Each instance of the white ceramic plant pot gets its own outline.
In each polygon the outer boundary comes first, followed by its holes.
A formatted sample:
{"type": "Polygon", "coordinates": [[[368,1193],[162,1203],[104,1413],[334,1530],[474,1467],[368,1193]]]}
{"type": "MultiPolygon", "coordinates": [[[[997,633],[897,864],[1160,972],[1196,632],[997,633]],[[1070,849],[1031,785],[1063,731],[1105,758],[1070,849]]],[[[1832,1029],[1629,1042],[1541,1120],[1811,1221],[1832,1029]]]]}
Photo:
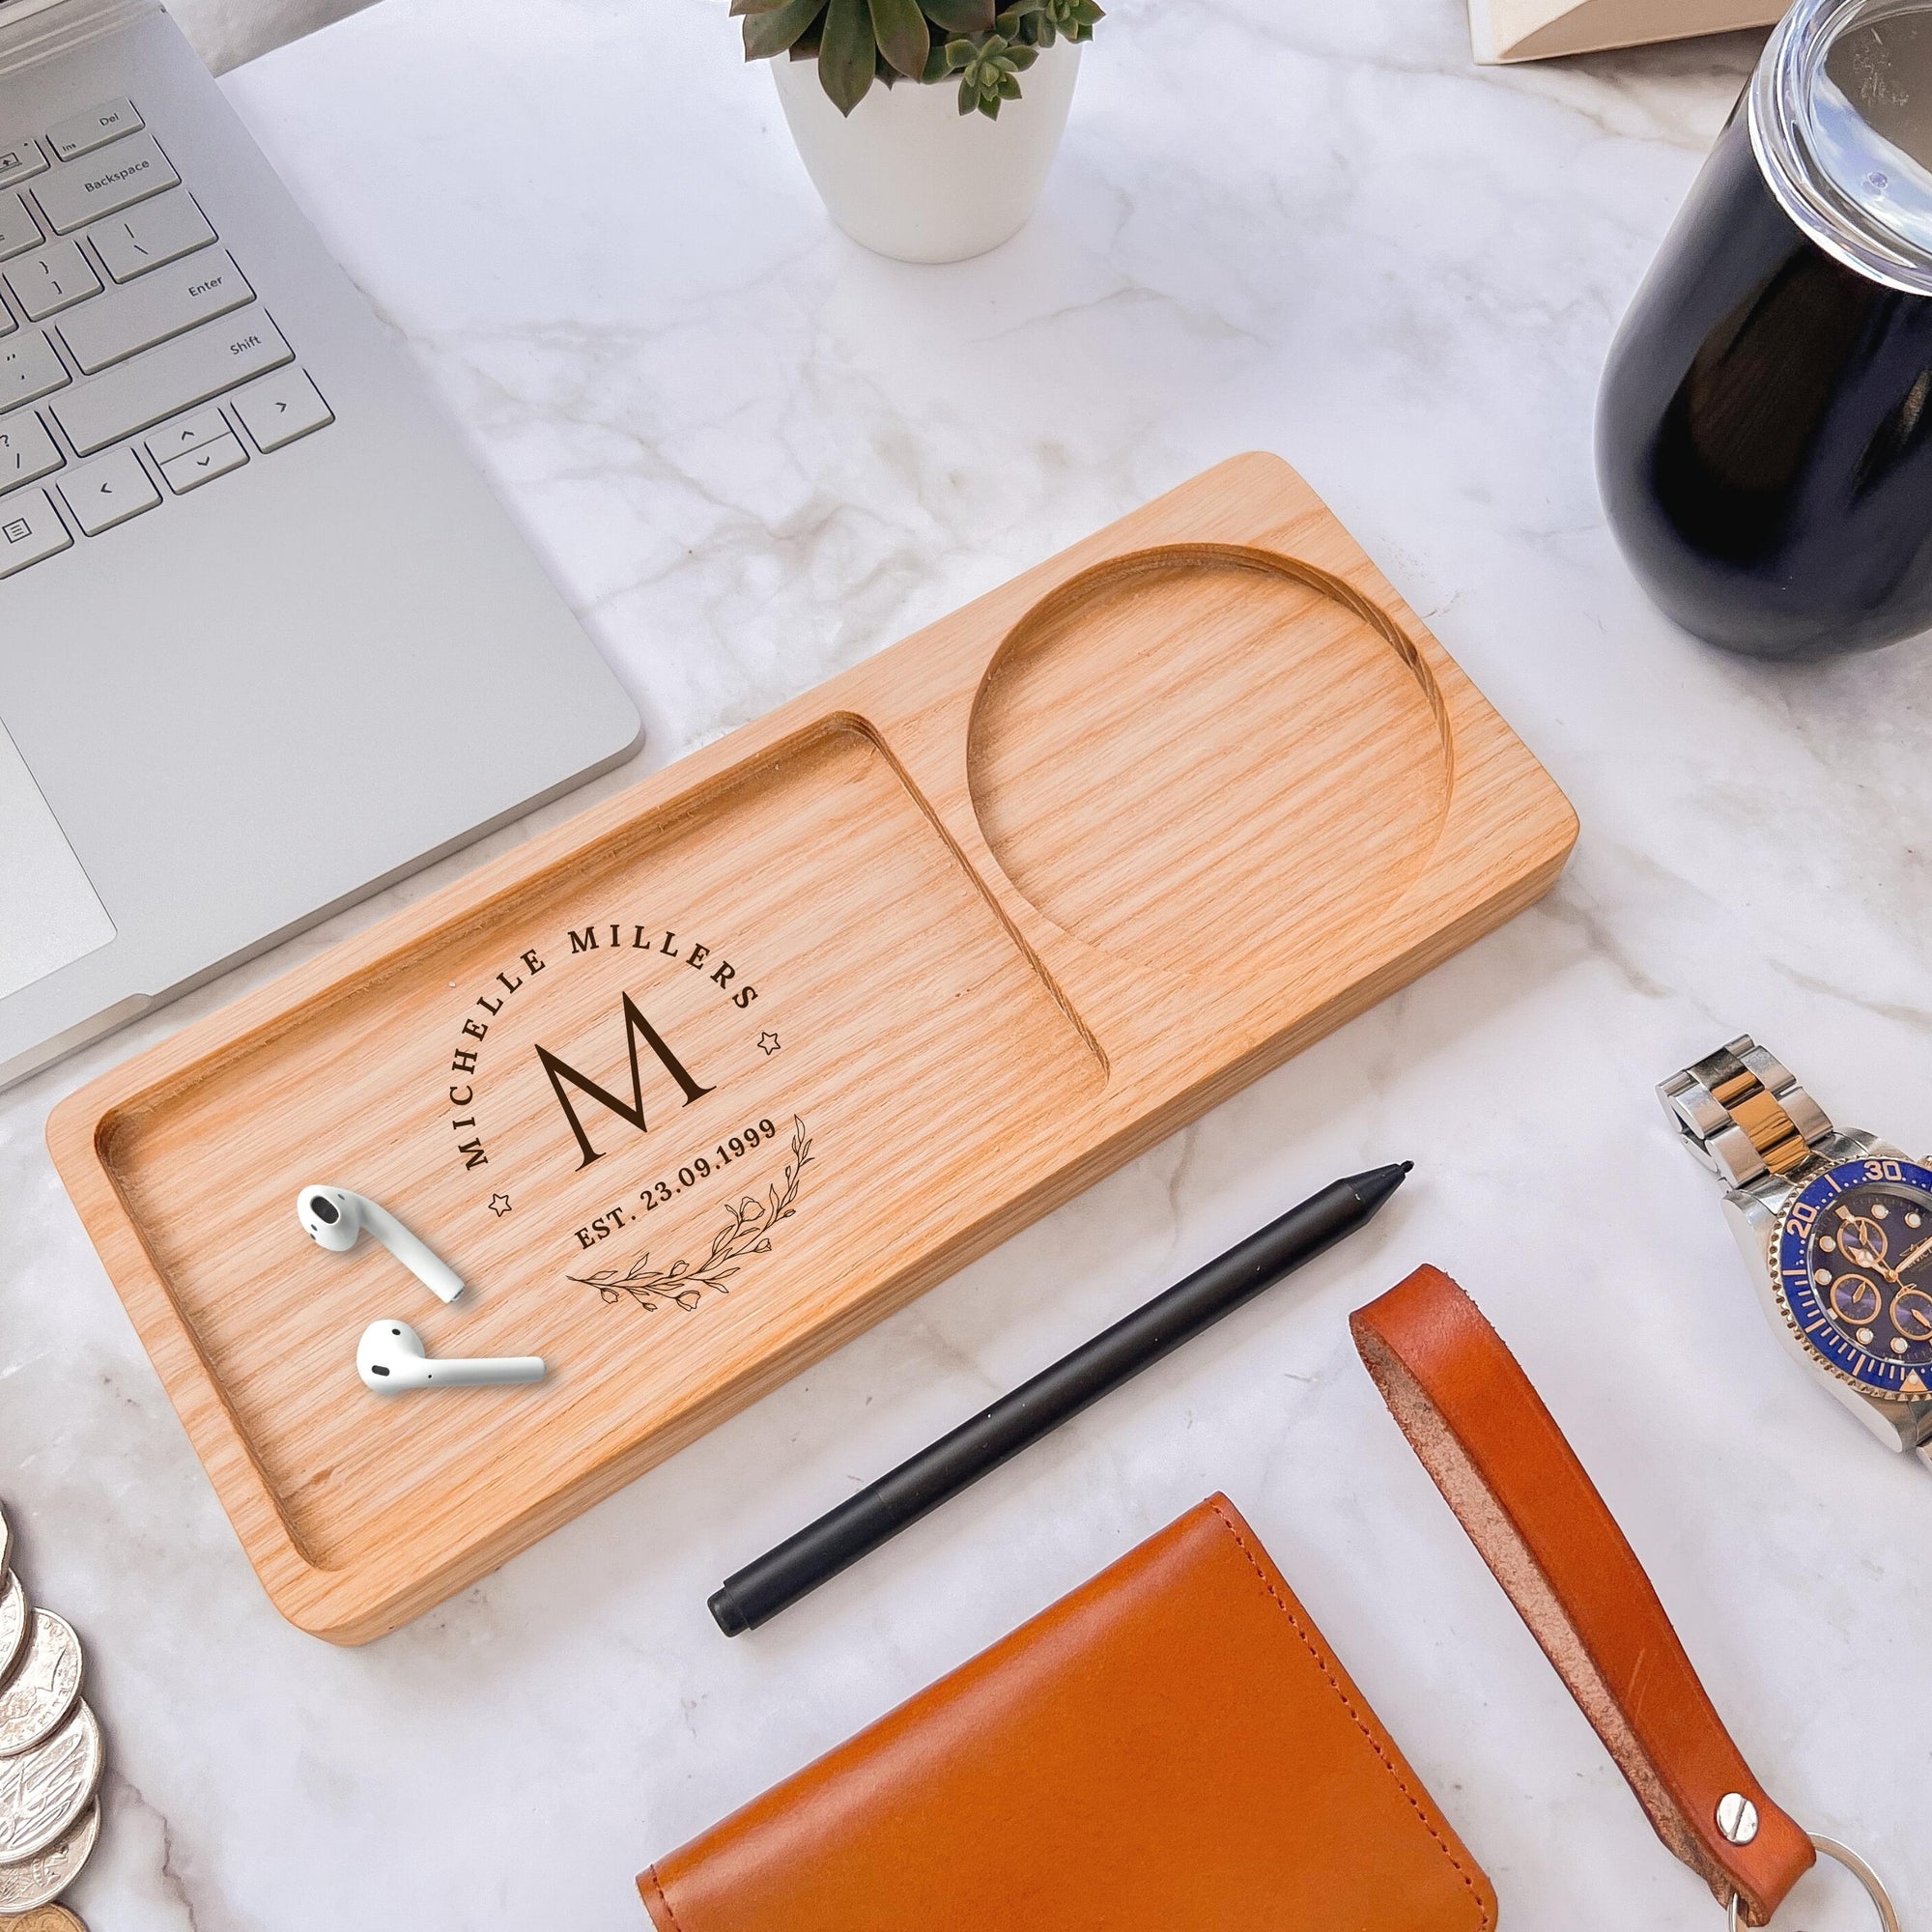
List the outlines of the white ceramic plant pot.
{"type": "Polygon", "coordinates": [[[881,254],[908,262],[942,263],[977,256],[1008,241],[1032,215],[1065,128],[1079,66],[1080,45],[1061,39],[1019,76],[1023,98],[1004,102],[996,120],[978,112],[959,115],[957,76],[935,83],[874,84],[849,117],[842,116],[822,90],[815,63],[779,57],[772,64],[782,108],[808,172],[836,222],[858,242],[881,254]]]}

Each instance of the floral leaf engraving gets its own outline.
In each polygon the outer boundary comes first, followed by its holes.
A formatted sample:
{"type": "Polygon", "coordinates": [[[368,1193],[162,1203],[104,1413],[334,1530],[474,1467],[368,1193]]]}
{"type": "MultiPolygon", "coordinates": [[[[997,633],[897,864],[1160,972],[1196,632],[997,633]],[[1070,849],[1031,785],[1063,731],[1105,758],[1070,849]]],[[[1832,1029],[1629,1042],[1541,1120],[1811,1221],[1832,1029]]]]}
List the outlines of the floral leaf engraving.
{"type": "Polygon", "coordinates": [[[725,1224],[715,1232],[703,1260],[679,1257],[663,1267],[653,1267],[648,1249],[626,1268],[611,1266],[567,1280],[594,1288],[606,1305],[616,1305],[628,1296],[642,1311],[652,1314],[668,1301],[687,1313],[696,1312],[707,1291],[725,1296],[744,1258],[771,1253],[771,1231],[794,1213],[804,1168],[812,1163],[811,1142],[802,1119],[795,1116],[793,1136],[781,1181],[772,1181],[763,1197],[746,1193],[736,1204],[723,1204],[725,1224]]]}

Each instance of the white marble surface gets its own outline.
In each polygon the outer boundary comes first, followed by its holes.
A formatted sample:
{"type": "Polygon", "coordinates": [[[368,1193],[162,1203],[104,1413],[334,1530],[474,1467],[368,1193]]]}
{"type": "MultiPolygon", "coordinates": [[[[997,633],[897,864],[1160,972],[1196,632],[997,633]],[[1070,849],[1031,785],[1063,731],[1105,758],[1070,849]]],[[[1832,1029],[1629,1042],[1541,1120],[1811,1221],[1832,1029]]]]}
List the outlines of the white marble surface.
{"type": "MultiPolygon", "coordinates": [[[[1516,1346],[1625,1523],[1747,1755],[1804,1821],[1865,1846],[1921,1926],[1932,1890],[1932,1474],[1881,1452],[1775,1348],[1699,1171],[1671,1145],[1649,1094],[1656,1078],[1743,1028],[1772,1041],[1840,1119],[1932,1147],[1927,737],[1932,668],[1923,648],[1795,672],[1723,660],[1676,634],[1643,603],[1603,529],[1587,451],[1605,343],[1753,56],[1749,38],[1507,72],[1474,71],[1457,0],[1120,0],[1091,54],[1042,213],[1014,243],[977,264],[919,271],[869,258],[830,229],[787,143],[767,74],[740,68],[720,0],[388,0],[224,83],[299,200],[409,348],[648,714],[657,763],[748,720],[1231,451],[1269,446],[1305,471],[1566,786],[1585,825],[1573,867],[1547,903],[1267,1079],[431,1616],[363,1652],[337,1652],[284,1626],[263,1598],[55,1178],[41,1139],[48,1106],[83,1078],[324,943],[314,934],[0,1100],[0,1479],[33,1588],[83,1630],[112,1749],[105,1845],[74,1897],[99,1932],[559,1927],[639,1932],[635,1870],[995,1637],[1218,1487],[1244,1509],[1496,1883],[1510,1926],[1717,1931],[1718,1909],[1656,1842],[1620,1779],[1388,1421],[1348,1344],[1344,1314],[1426,1258],[1459,1274],[1516,1346]],[[1406,1155],[1418,1175],[1374,1228],[750,1640],[723,1641],[702,1606],[723,1573],[1334,1172],[1406,1155]]],[[[1861,1927],[1862,1908],[1819,1883],[1779,1923],[1861,1927]]]]}

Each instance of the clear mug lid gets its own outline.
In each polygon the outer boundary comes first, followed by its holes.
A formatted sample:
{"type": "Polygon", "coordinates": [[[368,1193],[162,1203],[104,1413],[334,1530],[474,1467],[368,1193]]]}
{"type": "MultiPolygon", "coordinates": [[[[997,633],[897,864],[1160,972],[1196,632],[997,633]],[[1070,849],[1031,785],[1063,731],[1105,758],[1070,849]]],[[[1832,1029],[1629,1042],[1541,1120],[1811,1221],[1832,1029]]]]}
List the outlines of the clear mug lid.
{"type": "Polygon", "coordinates": [[[1849,268],[1905,292],[1932,297],[1932,0],[1796,0],[1764,50],[1747,96],[1748,129],[1762,173],[1780,205],[1806,235],[1849,268]]]}

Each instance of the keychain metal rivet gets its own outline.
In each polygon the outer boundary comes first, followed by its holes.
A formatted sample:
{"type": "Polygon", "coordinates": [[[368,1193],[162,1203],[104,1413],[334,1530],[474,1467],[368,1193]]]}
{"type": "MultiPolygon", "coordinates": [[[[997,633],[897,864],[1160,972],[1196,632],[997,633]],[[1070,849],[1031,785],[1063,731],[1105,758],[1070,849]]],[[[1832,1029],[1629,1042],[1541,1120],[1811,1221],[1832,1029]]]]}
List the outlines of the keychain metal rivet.
{"type": "Polygon", "coordinates": [[[1759,1827],[1758,1811],[1753,1803],[1742,1793],[1728,1792],[1719,1800],[1716,1812],[1716,1820],[1719,1831],[1727,1841],[1736,1845],[1749,1844],[1756,1836],[1759,1827]]]}

